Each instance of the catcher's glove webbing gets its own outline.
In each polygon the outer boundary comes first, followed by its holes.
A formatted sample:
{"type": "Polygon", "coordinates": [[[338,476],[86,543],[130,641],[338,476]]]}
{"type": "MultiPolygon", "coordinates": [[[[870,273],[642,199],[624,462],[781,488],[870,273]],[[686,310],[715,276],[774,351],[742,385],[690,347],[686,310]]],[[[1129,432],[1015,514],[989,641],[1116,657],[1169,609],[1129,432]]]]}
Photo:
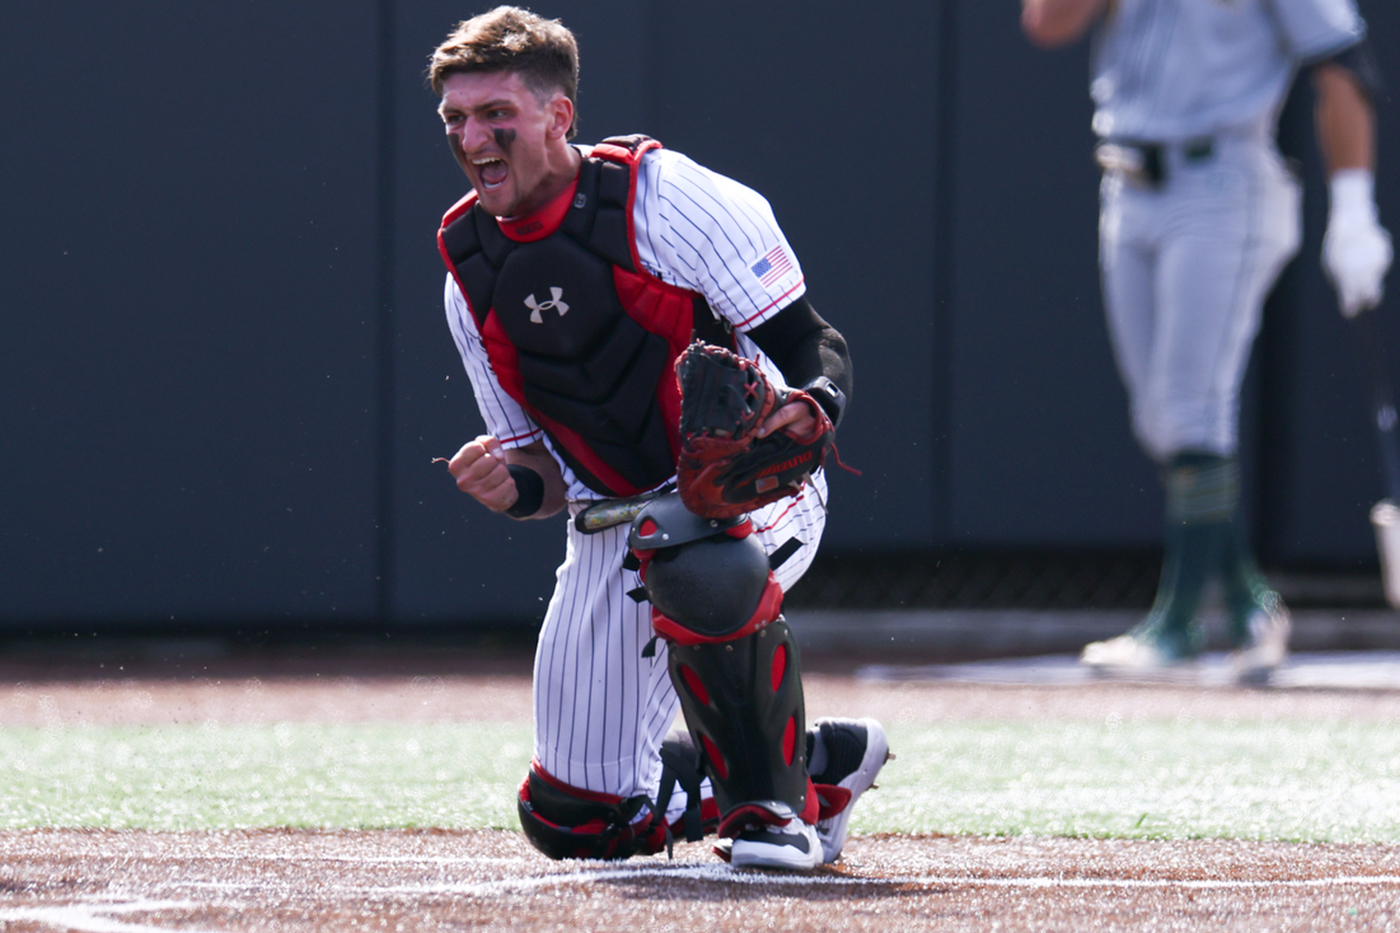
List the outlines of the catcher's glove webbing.
{"type": "Polygon", "coordinates": [[[754,362],[725,349],[695,340],[678,359],[676,366],[681,395],[680,433],[682,446],[678,466],[678,490],[687,509],[707,518],[729,518],[798,492],[811,472],[821,466],[835,435],[832,421],[806,391],[775,387],[754,362]],[[756,435],[763,421],[785,404],[804,399],[816,416],[816,425],[806,437],[796,437],[783,429],[761,439],[756,435]]]}

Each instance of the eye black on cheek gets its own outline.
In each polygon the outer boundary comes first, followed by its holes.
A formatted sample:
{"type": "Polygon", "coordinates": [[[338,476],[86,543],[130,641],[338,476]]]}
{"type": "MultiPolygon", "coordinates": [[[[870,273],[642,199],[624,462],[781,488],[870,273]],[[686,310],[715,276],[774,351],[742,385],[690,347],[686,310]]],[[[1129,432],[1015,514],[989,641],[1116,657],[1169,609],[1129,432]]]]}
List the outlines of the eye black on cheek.
{"type": "Polygon", "coordinates": [[[497,144],[503,151],[508,152],[516,138],[516,130],[510,129],[496,128],[494,131],[494,137],[497,144]]]}

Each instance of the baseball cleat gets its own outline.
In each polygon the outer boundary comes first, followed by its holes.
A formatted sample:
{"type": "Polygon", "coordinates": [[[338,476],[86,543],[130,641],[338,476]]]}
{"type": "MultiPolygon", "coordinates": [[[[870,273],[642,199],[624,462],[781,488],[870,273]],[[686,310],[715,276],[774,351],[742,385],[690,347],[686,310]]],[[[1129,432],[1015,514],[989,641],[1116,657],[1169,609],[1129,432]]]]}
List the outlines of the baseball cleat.
{"type": "Polygon", "coordinates": [[[1247,619],[1246,628],[1247,633],[1245,643],[1231,653],[1228,659],[1238,682],[1244,684],[1267,684],[1274,670],[1286,662],[1292,621],[1282,602],[1276,600],[1271,608],[1260,607],[1253,610],[1247,619]]]}
{"type": "Polygon", "coordinates": [[[1196,627],[1183,631],[1168,630],[1159,624],[1146,622],[1122,636],[1086,645],[1080,655],[1080,663],[1099,673],[1113,673],[1117,672],[1139,674],[1168,673],[1185,669],[1196,660],[1202,649],[1203,633],[1196,627]]]}
{"type": "Polygon", "coordinates": [[[832,863],[839,858],[846,839],[852,810],[858,798],[867,790],[875,786],[874,781],[886,761],[895,757],[889,752],[887,737],[881,724],[873,719],[842,719],[825,718],[816,720],[808,731],[808,759],[812,782],[817,784],[834,785],[850,792],[849,801],[837,813],[816,823],[816,832],[821,843],[823,863],[832,863]]]}
{"type": "MultiPolygon", "coordinates": [[[[732,839],[721,839],[714,848],[715,853],[736,867],[787,870],[811,870],[822,863],[822,848],[815,826],[802,820],[792,809],[778,801],[768,801],[760,804],[746,804],[736,809],[751,816],[732,839]]],[[[734,818],[732,814],[726,821],[734,818]]]]}

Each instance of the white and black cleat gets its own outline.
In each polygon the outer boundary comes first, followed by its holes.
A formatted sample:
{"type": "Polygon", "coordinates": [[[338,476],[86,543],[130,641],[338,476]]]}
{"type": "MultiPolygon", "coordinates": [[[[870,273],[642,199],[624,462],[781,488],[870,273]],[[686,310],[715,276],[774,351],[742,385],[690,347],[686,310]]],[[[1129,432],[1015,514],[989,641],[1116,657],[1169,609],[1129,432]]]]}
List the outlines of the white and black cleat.
{"type": "Polygon", "coordinates": [[[1286,662],[1288,655],[1288,644],[1291,633],[1291,618],[1286,608],[1279,602],[1275,607],[1254,609],[1247,622],[1247,642],[1229,655],[1228,660],[1237,683],[1248,686],[1266,686],[1270,681],[1274,672],[1286,662]]]}
{"type": "Polygon", "coordinates": [[[889,751],[887,736],[881,724],[873,719],[844,719],[824,718],[815,721],[809,731],[808,763],[813,782],[842,788],[850,792],[849,800],[837,813],[818,822],[816,828],[823,852],[823,863],[832,863],[839,858],[847,837],[851,814],[857,800],[865,791],[874,787],[876,778],[886,761],[895,758],[889,751]]]}
{"type": "Polygon", "coordinates": [[[787,805],[776,800],[742,805],[737,809],[746,814],[742,827],[729,839],[722,838],[713,850],[735,867],[803,871],[815,868],[822,863],[822,848],[815,826],[804,821],[787,805]]]}

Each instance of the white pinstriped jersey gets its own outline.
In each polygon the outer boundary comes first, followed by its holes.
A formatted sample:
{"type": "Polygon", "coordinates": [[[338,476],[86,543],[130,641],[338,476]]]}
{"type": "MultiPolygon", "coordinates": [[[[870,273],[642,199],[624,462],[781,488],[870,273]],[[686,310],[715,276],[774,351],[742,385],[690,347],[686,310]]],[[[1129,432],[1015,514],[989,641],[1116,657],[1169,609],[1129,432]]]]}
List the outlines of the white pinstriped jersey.
{"type": "Polygon", "coordinates": [[[1095,39],[1091,92],[1097,107],[1092,123],[1097,136],[1167,142],[1230,132],[1256,136],[1270,135],[1297,68],[1349,48],[1365,36],[1365,25],[1351,0],[1115,0],[1095,39]]]}
{"type": "MultiPolygon", "coordinates": [[[[805,293],[805,282],[800,265],[765,199],[752,189],[700,166],[680,153],[658,148],[643,155],[634,207],[634,223],[639,256],[645,269],[664,282],[702,294],[711,308],[737,332],[739,352],[757,360],[770,378],[782,384],[782,374],[742,332],[758,326],[805,293]]],[[[519,447],[547,437],[515,400],[503,391],[492,372],[473,317],[452,274],[446,276],[445,303],[450,329],[472,384],[488,432],[506,447],[519,447]]],[[[584,485],[558,456],[570,500],[595,499],[600,495],[584,485]]]]}

